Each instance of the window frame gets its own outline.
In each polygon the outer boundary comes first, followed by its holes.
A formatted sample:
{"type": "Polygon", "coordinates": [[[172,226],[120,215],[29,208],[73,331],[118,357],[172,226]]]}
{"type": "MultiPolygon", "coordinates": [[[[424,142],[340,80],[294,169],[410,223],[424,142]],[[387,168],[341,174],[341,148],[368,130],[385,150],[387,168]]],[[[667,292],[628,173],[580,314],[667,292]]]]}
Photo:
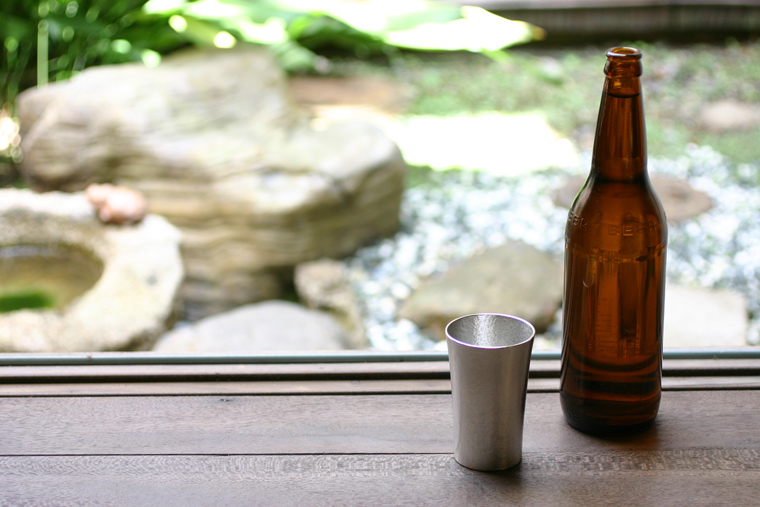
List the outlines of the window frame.
{"type": "MultiPolygon", "coordinates": [[[[173,383],[177,385],[196,382],[217,383],[249,383],[257,381],[297,383],[312,380],[374,381],[401,380],[449,381],[448,354],[444,351],[379,352],[359,351],[355,352],[329,353],[218,355],[160,354],[148,352],[54,353],[0,353],[0,397],[6,392],[2,385],[43,384],[56,384],[173,383]]],[[[663,355],[663,376],[680,378],[709,376],[742,377],[760,376],[760,349],[736,350],[666,350],[663,355]]],[[[530,379],[559,379],[561,356],[559,351],[533,351],[530,371],[530,379]]],[[[164,391],[171,392],[171,388],[164,385],[164,391]]],[[[546,386],[545,391],[557,390],[546,386]]]]}

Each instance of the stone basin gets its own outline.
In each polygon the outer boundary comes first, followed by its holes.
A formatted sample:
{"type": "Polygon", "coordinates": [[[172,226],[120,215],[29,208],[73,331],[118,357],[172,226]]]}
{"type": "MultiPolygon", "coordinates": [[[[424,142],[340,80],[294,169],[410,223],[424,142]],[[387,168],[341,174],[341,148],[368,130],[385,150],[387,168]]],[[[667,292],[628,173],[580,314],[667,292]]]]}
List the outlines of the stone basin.
{"type": "Polygon", "coordinates": [[[23,244],[0,247],[0,313],[8,313],[21,309],[49,309],[62,310],[77,298],[91,289],[101,276],[103,271],[103,262],[86,250],[77,246],[61,244],[23,244]]]}
{"type": "Polygon", "coordinates": [[[184,275],[179,249],[180,232],[162,217],[149,214],[140,224],[128,226],[106,225],[99,221],[94,208],[82,193],[71,194],[55,192],[40,194],[28,190],[2,189],[0,193],[0,352],[68,352],[138,350],[148,348],[174,323],[178,290],[184,275]]]}

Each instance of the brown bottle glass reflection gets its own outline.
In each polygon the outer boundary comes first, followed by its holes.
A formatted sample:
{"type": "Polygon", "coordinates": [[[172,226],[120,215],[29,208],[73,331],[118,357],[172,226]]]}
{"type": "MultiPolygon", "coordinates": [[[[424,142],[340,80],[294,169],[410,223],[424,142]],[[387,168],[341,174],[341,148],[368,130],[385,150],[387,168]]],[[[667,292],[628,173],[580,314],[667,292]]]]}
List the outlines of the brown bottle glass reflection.
{"type": "Polygon", "coordinates": [[[598,120],[590,174],[570,210],[566,228],[562,366],[560,392],[562,408],[567,421],[575,428],[590,433],[625,433],[643,429],[654,420],[660,404],[662,343],[667,225],[663,209],[653,190],[647,173],[645,126],[639,77],[642,72],[640,51],[632,48],[613,48],[607,52],[606,75],[598,120]]]}

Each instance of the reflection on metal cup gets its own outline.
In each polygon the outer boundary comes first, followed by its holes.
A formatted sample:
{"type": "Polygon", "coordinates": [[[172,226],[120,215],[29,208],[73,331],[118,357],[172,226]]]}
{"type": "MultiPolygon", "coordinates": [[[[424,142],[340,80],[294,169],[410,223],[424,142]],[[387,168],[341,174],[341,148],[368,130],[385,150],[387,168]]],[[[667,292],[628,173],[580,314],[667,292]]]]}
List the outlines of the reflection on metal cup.
{"type": "Polygon", "coordinates": [[[522,441],[524,414],[529,366],[535,329],[529,322],[513,316],[498,314],[474,314],[461,317],[450,322],[446,328],[452,387],[454,423],[454,458],[460,464],[468,468],[484,471],[504,470],[518,464],[522,457],[522,441]]]}

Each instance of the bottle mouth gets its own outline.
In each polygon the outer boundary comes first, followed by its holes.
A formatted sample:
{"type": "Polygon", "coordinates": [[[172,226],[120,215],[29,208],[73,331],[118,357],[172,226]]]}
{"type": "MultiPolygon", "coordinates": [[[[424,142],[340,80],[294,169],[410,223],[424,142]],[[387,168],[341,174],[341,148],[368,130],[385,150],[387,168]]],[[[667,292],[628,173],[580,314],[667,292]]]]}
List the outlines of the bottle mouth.
{"type": "Polygon", "coordinates": [[[642,56],[642,52],[636,48],[628,47],[615,47],[608,50],[606,54],[607,60],[604,69],[605,73],[608,77],[629,78],[639,77],[642,73],[642,66],[641,62],[642,56]]]}
{"type": "Polygon", "coordinates": [[[611,59],[640,59],[642,56],[642,52],[636,48],[630,47],[615,47],[607,50],[606,56],[611,59]]]}

